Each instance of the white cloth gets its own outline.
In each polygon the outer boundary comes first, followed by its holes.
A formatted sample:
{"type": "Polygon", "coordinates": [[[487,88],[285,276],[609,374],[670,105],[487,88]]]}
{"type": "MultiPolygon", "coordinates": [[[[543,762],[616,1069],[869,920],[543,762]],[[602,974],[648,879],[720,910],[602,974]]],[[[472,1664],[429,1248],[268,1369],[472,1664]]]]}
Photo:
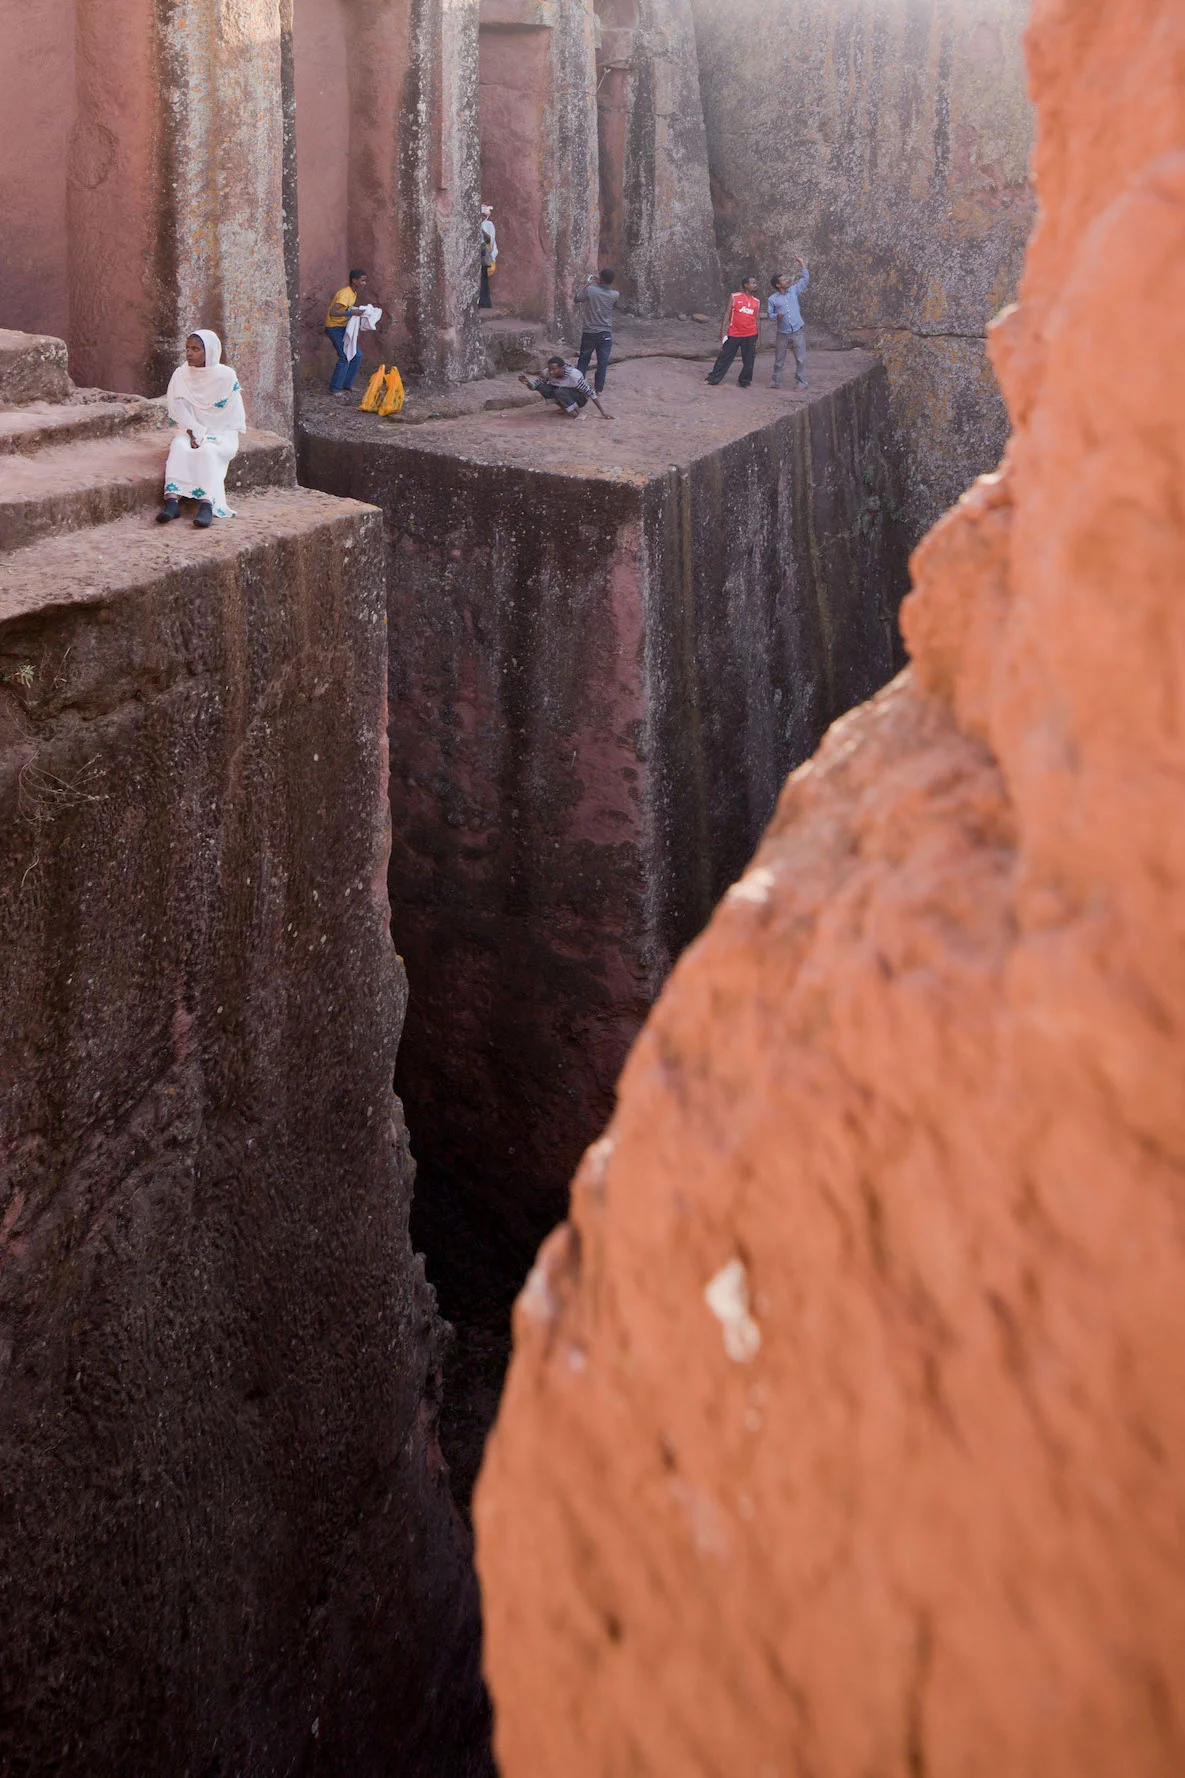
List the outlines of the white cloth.
{"type": "Polygon", "coordinates": [[[481,233],[488,246],[491,256],[491,264],[496,262],[498,252],[496,240],[496,229],[492,218],[485,217],[481,225],[481,233]]]}
{"type": "Polygon", "coordinates": [[[218,517],[234,516],[226,502],[225,479],[227,466],[238,450],[239,436],[247,424],[238,380],[232,368],[221,364],[221,342],[211,330],[194,330],[205,346],[206,366],[198,370],[182,364],[173,374],[166,394],[169,417],[182,431],[171,443],[166,465],[165,497],[190,497],[209,501],[218,517]],[[192,431],[199,444],[194,450],[187,434],[192,431]]]}
{"type": "Polygon", "coordinates": [[[219,435],[207,433],[196,451],[191,445],[187,434],[183,433],[172,440],[166,461],[164,494],[166,498],[190,498],[210,502],[216,517],[223,518],[236,516],[226,502],[225,480],[227,469],[238,449],[238,434],[219,435]]]}
{"type": "Polygon", "coordinates": [[[382,309],[372,304],[362,305],[360,313],[352,316],[348,319],[343,343],[343,349],[348,362],[357,354],[360,331],[374,331],[382,315],[382,309]]]}

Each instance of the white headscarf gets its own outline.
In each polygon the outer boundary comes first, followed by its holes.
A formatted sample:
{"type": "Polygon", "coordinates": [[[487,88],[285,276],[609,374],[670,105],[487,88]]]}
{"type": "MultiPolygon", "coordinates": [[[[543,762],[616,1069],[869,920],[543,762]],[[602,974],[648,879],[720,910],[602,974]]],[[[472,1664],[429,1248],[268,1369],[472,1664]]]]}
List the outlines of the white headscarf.
{"type": "Polygon", "coordinates": [[[232,368],[221,364],[222,348],[220,338],[210,330],[196,329],[190,337],[198,337],[204,343],[206,362],[203,368],[195,369],[184,363],[173,373],[167,392],[167,403],[170,416],[180,427],[213,434],[238,433],[246,430],[247,423],[238,380],[232,368]]]}

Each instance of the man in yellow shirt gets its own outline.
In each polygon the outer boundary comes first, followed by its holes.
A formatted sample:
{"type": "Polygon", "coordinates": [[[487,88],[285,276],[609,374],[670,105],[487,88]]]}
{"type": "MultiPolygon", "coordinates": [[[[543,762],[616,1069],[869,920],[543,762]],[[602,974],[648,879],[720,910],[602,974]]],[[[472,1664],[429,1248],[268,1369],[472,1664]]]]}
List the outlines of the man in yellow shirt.
{"type": "Polygon", "coordinates": [[[360,348],[351,359],[347,358],[344,346],[347,322],[352,315],[360,313],[363,306],[358,300],[367,283],[367,274],[360,268],[351,268],[348,285],[336,293],[329,307],[326,318],[325,331],[335,348],[337,359],[330,382],[330,392],[335,395],[348,395],[362,363],[362,354],[360,348]]]}

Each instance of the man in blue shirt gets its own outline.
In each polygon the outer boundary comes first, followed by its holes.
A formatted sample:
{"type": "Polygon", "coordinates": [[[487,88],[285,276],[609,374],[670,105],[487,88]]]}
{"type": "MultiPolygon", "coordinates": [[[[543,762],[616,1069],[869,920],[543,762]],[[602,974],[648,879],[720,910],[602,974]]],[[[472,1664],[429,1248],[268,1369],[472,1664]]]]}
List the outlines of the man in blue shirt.
{"type": "Polygon", "coordinates": [[[806,263],[800,256],[795,256],[802,273],[794,284],[784,274],[772,278],[772,293],[768,300],[767,311],[769,318],[776,321],[775,361],[771,387],[780,387],[788,346],[793,348],[796,369],[795,386],[804,389],[808,387],[806,372],[805,330],[798,299],[809,283],[809,273],[806,263]]]}

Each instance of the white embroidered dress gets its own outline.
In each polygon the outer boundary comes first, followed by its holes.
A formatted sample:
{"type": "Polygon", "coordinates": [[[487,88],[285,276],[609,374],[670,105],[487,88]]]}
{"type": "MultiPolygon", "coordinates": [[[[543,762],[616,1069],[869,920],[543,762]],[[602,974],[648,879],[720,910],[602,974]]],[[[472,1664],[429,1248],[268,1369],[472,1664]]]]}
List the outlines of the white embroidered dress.
{"type": "Polygon", "coordinates": [[[210,330],[194,330],[205,346],[206,366],[198,370],[182,364],[171,378],[167,393],[169,419],[181,430],[170,446],[165,469],[165,499],[187,497],[210,502],[216,516],[223,518],[234,516],[226,501],[225,480],[227,468],[239,448],[239,436],[247,424],[239,383],[233,369],[221,364],[221,341],[210,330]],[[195,450],[188,436],[190,432],[199,440],[195,450]]]}

